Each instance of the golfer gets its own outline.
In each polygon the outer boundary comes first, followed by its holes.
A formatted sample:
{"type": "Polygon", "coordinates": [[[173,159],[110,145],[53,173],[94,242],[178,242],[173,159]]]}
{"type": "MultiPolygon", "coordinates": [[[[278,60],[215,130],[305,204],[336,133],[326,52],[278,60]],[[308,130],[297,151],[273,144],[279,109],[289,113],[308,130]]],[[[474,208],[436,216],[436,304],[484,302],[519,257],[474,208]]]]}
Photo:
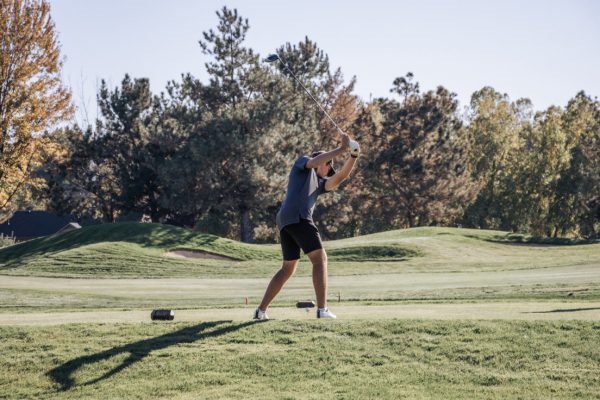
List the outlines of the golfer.
{"type": "Polygon", "coordinates": [[[274,275],[267,288],[261,303],[254,313],[254,319],[267,320],[267,308],[290,277],[294,274],[300,258],[300,248],[307,255],[313,266],[312,278],[317,300],[317,318],[337,318],[327,307],[327,256],[322,244],[321,237],[312,217],[316,201],[319,195],[333,190],[349,177],[360,151],[358,143],[350,140],[348,134],[342,134],[341,146],[329,152],[320,151],[313,153],[311,157],[303,156],[296,160],[290,173],[286,195],[277,215],[276,221],[280,234],[283,257],[283,264],[280,270],[274,275]],[[349,151],[350,153],[340,171],[336,172],[333,165],[333,159],[349,151]]]}

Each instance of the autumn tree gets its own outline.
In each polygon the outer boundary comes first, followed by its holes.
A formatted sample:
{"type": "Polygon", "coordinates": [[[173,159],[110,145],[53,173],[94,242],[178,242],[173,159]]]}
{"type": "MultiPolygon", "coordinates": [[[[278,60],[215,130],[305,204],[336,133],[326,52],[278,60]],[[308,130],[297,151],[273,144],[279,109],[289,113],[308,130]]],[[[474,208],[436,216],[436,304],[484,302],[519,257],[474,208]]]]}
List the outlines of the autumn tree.
{"type": "Polygon", "coordinates": [[[60,75],[62,64],[60,57],[60,49],[48,2],[43,0],[9,0],[0,2],[0,196],[0,220],[6,219],[19,205],[16,199],[23,197],[22,192],[30,180],[33,167],[42,162],[46,153],[41,150],[51,141],[46,132],[53,125],[66,119],[72,111],[69,92],[61,83],[60,75]]]}
{"type": "MultiPolygon", "coordinates": [[[[600,229],[600,102],[581,92],[568,102],[565,110],[561,113],[560,130],[564,135],[564,149],[560,171],[554,184],[552,201],[549,206],[547,230],[554,236],[572,235],[587,238],[598,238],[600,229]]],[[[553,156],[561,160],[560,153],[556,152],[553,156]]],[[[559,130],[555,128],[553,132],[559,130]]]]}
{"type": "Polygon", "coordinates": [[[319,199],[319,205],[316,210],[316,218],[323,234],[329,238],[342,238],[377,232],[389,226],[382,221],[386,203],[382,199],[377,173],[371,170],[374,166],[371,160],[383,150],[379,145],[381,141],[383,117],[377,103],[350,103],[344,96],[341,100],[348,107],[345,111],[346,118],[353,117],[352,124],[345,129],[359,142],[361,147],[361,154],[349,180],[343,183],[341,187],[332,193],[319,199]]]}
{"type": "MultiPolygon", "coordinates": [[[[510,206],[504,196],[507,192],[516,194],[519,190],[510,187],[514,182],[514,175],[521,166],[521,133],[528,125],[532,119],[531,104],[528,99],[520,99],[512,103],[507,95],[499,93],[491,87],[485,87],[473,93],[470,103],[467,128],[472,138],[473,144],[469,156],[473,178],[479,182],[481,187],[476,200],[467,210],[463,222],[469,226],[491,229],[511,229],[519,218],[516,214],[517,209],[510,206]],[[512,216],[506,217],[505,212],[513,212],[512,216]]],[[[514,199],[516,201],[520,201],[519,197],[514,199]]]]}
{"type": "Polygon", "coordinates": [[[420,92],[418,83],[413,81],[414,76],[410,73],[395,80],[392,92],[399,96],[399,100],[377,99],[383,118],[381,133],[373,144],[379,151],[365,163],[369,182],[373,182],[373,194],[379,198],[382,205],[379,216],[386,226],[392,228],[451,223],[463,214],[465,206],[473,200],[477,190],[471,178],[468,161],[470,139],[457,113],[458,102],[454,94],[440,86],[434,91],[420,92]]]}

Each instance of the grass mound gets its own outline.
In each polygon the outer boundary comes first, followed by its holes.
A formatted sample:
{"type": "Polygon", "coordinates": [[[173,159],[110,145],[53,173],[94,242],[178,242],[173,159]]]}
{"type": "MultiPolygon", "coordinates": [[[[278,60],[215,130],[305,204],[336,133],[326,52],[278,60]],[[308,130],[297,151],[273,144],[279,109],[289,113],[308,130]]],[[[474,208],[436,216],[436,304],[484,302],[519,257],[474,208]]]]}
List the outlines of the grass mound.
{"type": "Polygon", "coordinates": [[[104,224],[92,226],[58,235],[36,239],[8,247],[0,251],[0,264],[42,254],[60,252],[88,245],[110,242],[117,242],[134,244],[144,248],[164,251],[177,247],[190,247],[236,258],[242,260],[272,258],[276,257],[276,251],[267,247],[247,244],[204,233],[195,232],[169,225],[128,222],[129,223],[104,224]]]}
{"type": "MultiPolygon", "coordinates": [[[[254,276],[272,273],[281,258],[279,244],[261,245],[243,243],[200,232],[196,232],[168,225],[131,223],[104,224],[88,227],[78,230],[20,243],[0,250],[0,272],[9,274],[78,277],[132,277],[235,276],[254,276]],[[221,256],[222,260],[165,257],[166,252],[182,249],[221,256]]],[[[334,241],[326,245],[331,260],[339,262],[361,262],[370,261],[385,262],[402,261],[420,255],[417,251],[404,245],[371,243],[367,245],[338,243],[334,241]]]]}
{"type": "MultiPolygon", "coordinates": [[[[265,246],[246,244],[204,233],[196,232],[168,225],[136,223],[105,224],[87,227],[78,230],[20,243],[0,250],[0,272],[9,274],[81,277],[166,277],[206,275],[217,276],[220,269],[214,264],[214,260],[193,261],[182,259],[174,259],[163,257],[164,253],[175,248],[192,248],[244,261],[253,260],[277,260],[279,256],[277,246],[265,246]]],[[[233,261],[229,261],[225,266],[230,266],[233,261]]]]}

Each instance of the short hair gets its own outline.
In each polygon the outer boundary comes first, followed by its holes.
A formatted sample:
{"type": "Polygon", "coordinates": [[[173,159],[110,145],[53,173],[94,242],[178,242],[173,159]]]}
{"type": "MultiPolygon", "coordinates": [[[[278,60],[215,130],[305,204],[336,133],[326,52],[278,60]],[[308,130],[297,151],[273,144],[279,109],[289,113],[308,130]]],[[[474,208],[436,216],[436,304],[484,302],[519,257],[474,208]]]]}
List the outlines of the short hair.
{"type": "MultiPolygon", "coordinates": [[[[334,168],[333,161],[334,160],[331,160],[326,164],[330,165],[330,170],[327,175],[329,177],[333,176],[336,172],[334,168]]],[[[314,152],[311,154],[311,158],[313,158],[325,153],[325,151],[321,150],[314,152]]]]}

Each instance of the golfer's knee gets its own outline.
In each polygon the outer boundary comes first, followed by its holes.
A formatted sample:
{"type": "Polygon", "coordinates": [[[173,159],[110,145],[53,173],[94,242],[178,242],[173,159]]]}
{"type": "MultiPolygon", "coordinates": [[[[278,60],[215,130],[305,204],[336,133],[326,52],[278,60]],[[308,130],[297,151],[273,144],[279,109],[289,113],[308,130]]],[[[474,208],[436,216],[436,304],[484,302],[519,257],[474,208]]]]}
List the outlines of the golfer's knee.
{"type": "Polygon", "coordinates": [[[327,260],[326,255],[324,258],[312,261],[313,267],[316,270],[323,270],[327,268],[327,260]]]}
{"type": "Polygon", "coordinates": [[[321,248],[313,251],[307,254],[313,265],[320,264],[327,265],[327,255],[324,249],[321,248]]]}
{"type": "Polygon", "coordinates": [[[322,264],[327,265],[328,259],[326,252],[323,249],[321,259],[322,264]]]}
{"type": "Polygon", "coordinates": [[[280,270],[283,275],[287,278],[291,277],[295,272],[295,268],[286,268],[282,267],[281,270],[280,270]]]}
{"type": "Polygon", "coordinates": [[[293,261],[285,261],[282,266],[281,269],[282,273],[289,277],[292,276],[295,272],[298,262],[297,260],[293,261]]]}

